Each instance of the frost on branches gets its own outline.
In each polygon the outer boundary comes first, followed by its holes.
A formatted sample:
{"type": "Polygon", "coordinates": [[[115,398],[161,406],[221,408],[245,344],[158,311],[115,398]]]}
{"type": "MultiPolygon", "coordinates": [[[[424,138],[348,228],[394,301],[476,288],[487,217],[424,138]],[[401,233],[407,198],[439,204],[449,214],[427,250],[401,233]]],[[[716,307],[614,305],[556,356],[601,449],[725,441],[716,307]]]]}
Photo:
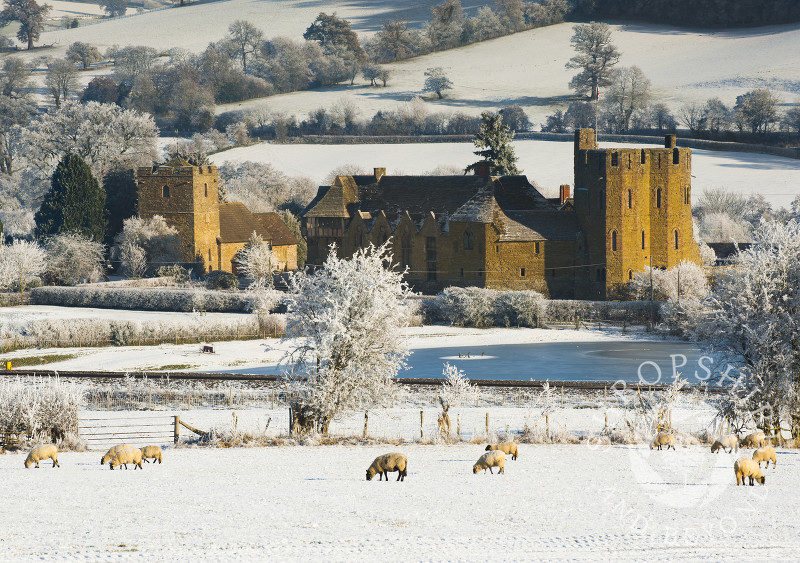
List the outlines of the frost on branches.
{"type": "Polygon", "coordinates": [[[290,276],[290,304],[287,319],[286,335],[297,339],[297,345],[284,360],[287,367],[286,377],[295,395],[292,405],[292,431],[316,430],[327,434],[331,420],[339,414],[349,410],[385,406],[392,403],[398,390],[393,379],[404,364],[409,352],[401,330],[409,320],[406,299],[410,292],[402,277],[402,272],[389,268],[393,258],[385,246],[361,249],[348,259],[338,258],[333,245],[322,269],[314,273],[296,272],[290,276]]]}
{"type": "Polygon", "coordinates": [[[18,290],[22,295],[28,285],[40,279],[41,274],[45,271],[46,265],[45,251],[36,243],[22,240],[14,240],[11,245],[0,245],[0,288],[12,288],[18,290]]]}
{"type": "Polygon", "coordinates": [[[264,242],[261,236],[254,231],[251,235],[246,246],[237,252],[235,259],[237,263],[237,271],[247,279],[252,280],[252,289],[274,288],[273,273],[279,269],[279,260],[277,256],[272,250],[269,242],[264,242]]]}
{"type": "Polygon", "coordinates": [[[442,411],[438,418],[439,429],[445,437],[450,437],[451,421],[449,415],[450,408],[459,408],[462,404],[474,402],[478,395],[478,388],[469,382],[464,372],[456,366],[445,362],[442,373],[444,381],[439,392],[439,401],[442,408],[442,411]]]}
{"type": "Polygon", "coordinates": [[[763,223],[755,232],[752,247],[738,254],[730,268],[721,276],[711,297],[696,308],[694,315],[686,315],[682,329],[693,338],[709,343],[734,370],[724,365],[719,375],[720,383],[733,385],[720,414],[736,424],[756,424],[768,434],[778,434],[782,422],[790,424],[793,438],[800,438],[800,321],[800,226],[795,220],[785,223],[763,223]]]}
{"type": "Polygon", "coordinates": [[[703,267],[685,260],[668,270],[662,270],[658,268],[646,268],[642,271],[635,274],[631,286],[632,292],[636,299],[645,300],[650,299],[651,278],[654,300],[674,300],[686,298],[702,299],[708,295],[708,284],[703,267]]]}

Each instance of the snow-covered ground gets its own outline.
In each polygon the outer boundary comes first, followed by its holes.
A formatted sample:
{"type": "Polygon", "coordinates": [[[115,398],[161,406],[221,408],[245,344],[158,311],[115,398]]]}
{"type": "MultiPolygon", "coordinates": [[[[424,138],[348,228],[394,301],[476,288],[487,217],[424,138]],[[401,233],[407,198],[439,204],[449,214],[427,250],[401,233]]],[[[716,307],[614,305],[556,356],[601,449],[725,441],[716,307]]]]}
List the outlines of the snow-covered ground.
{"type": "Polygon", "coordinates": [[[4,494],[0,509],[2,560],[222,560],[339,561],[700,560],[796,560],[800,539],[798,534],[800,461],[796,451],[778,450],[778,468],[766,470],[766,486],[735,487],[732,465],[737,455],[711,454],[706,446],[678,447],[677,451],[650,451],[647,446],[521,445],[519,460],[507,460],[504,475],[472,474],[471,466],[483,452],[483,443],[449,446],[340,446],[165,450],[163,465],[145,465],[144,471],[112,471],[99,464],[99,452],[59,454],[60,468],[52,469],[48,460],[40,469],[23,469],[24,453],[0,455],[4,494]],[[366,482],[364,472],[376,455],[396,450],[408,455],[408,476],[404,482],[366,482]]]}
{"type": "MultiPolygon", "coordinates": [[[[374,167],[386,167],[388,174],[424,174],[440,166],[454,166],[462,169],[475,160],[473,143],[330,145],[289,145],[262,143],[252,146],[233,149],[213,155],[211,159],[217,165],[227,162],[255,161],[268,163],[290,176],[308,176],[320,183],[330,171],[344,164],[355,164],[371,171],[374,167]]],[[[800,160],[761,154],[692,149],[693,195],[696,201],[700,193],[709,188],[721,188],[745,195],[760,193],[774,205],[788,207],[794,197],[800,194],[800,160]]],[[[518,166],[529,179],[542,187],[547,196],[558,196],[558,186],[564,183],[573,184],[573,143],[532,140],[517,140],[512,144],[519,159],[518,166]]],[[[601,147],[626,146],[621,143],[601,143],[601,147]]]]}

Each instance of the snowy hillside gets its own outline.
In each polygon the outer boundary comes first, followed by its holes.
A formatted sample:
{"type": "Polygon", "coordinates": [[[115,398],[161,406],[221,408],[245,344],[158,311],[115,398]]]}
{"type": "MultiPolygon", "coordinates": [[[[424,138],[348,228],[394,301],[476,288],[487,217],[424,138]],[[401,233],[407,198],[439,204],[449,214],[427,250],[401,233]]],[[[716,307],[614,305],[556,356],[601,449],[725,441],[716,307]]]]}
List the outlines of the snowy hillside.
{"type": "MultiPolygon", "coordinates": [[[[286,145],[264,143],[230,150],[212,156],[212,160],[217,166],[225,162],[256,161],[269,163],[277,169],[291,176],[305,175],[320,183],[331,170],[344,164],[356,164],[370,171],[375,167],[386,167],[389,174],[420,174],[428,172],[439,166],[454,166],[462,169],[477,158],[472,153],[475,149],[471,143],[336,145],[286,145]]],[[[745,195],[760,193],[775,207],[788,207],[794,197],[800,193],[800,160],[759,154],[709,151],[694,149],[692,159],[693,191],[695,200],[704,189],[721,188],[745,195]]],[[[519,158],[518,165],[531,181],[542,187],[545,195],[557,197],[559,184],[573,184],[573,149],[571,143],[527,140],[514,141],[515,152],[519,158]]],[[[601,143],[601,146],[621,146],[621,143],[601,143]]]]}

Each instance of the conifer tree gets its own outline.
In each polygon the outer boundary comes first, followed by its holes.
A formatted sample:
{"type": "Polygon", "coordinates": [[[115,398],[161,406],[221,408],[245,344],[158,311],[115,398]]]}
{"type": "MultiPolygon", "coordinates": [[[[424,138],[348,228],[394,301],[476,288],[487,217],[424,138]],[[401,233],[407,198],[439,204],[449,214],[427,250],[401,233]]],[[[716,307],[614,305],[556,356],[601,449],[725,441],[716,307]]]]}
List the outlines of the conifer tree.
{"type": "Polygon", "coordinates": [[[81,157],[73,153],[67,153],[58,164],[52,176],[51,187],[35,217],[37,237],[70,232],[78,233],[98,242],[103,242],[106,228],[105,205],[105,193],[92,173],[90,168],[81,157]]]}
{"type": "MultiPolygon", "coordinates": [[[[482,149],[473,152],[490,163],[490,175],[513,175],[522,173],[516,166],[517,158],[511,145],[514,134],[503,122],[502,114],[490,112],[482,112],[480,128],[473,141],[476,147],[482,149]]],[[[465,169],[465,173],[475,170],[479,164],[475,163],[470,165],[465,169]]]]}

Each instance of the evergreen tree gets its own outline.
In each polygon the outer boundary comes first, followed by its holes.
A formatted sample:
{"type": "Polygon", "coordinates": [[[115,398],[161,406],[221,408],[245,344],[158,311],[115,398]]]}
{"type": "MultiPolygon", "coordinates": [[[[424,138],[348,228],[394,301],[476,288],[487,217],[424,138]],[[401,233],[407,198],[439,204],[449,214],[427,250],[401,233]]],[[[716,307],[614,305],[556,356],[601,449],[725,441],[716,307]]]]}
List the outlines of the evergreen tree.
{"type": "Polygon", "coordinates": [[[106,244],[111,245],[115,235],[123,230],[123,221],[137,214],[138,194],[134,169],[120,169],[107,173],[103,179],[103,188],[106,195],[105,208],[108,221],[106,239],[106,244]]]}
{"type": "Polygon", "coordinates": [[[98,242],[104,241],[106,226],[105,209],[106,197],[90,168],[81,157],[73,153],[67,153],[58,164],[52,176],[51,187],[35,217],[37,237],[70,232],[78,233],[98,242]]]}
{"type": "MultiPolygon", "coordinates": [[[[482,112],[480,128],[473,141],[474,145],[482,150],[474,151],[474,153],[490,163],[490,175],[513,175],[522,173],[516,166],[517,158],[511,145],[514,134],[503,122],[502,114],[490,112],[482,112]]],[[[465,170],[465,173],[475,170],[479,163],[469,165],[465,170]]]]}

